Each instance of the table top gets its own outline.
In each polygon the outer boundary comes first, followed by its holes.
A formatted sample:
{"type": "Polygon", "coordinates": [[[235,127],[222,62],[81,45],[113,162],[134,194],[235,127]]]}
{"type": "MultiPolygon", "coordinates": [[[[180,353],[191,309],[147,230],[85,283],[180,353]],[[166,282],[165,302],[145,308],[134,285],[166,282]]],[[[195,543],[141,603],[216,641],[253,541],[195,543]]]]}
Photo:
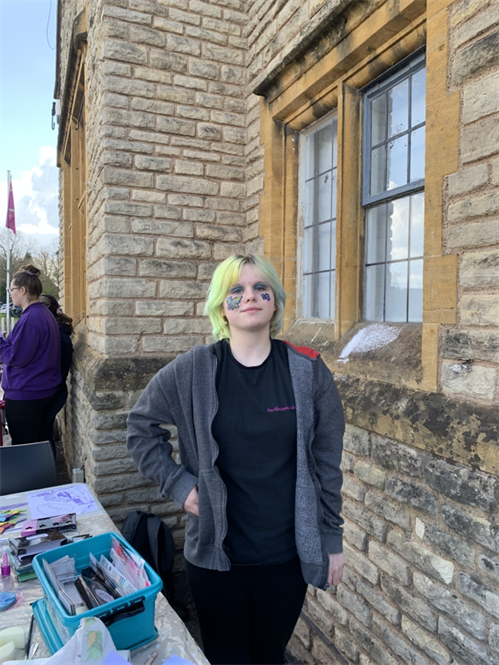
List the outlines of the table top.
{"type": "MultiPolygon", "coordinates": [[[[157,651],[158,655],[154,665],[160,665],[171,656],[175,654],[196,665],[210,665],[183,622],[170,605],[162,593],[158,593],[155,605],[155,625],[158,630],[158,636],[155,640],[140,648],[131,652],[133,665],[144,665],[153,652],[157,651]]],[[[21,595],[21,600],[14,606],[0,615],[0,627],[24,626],[28,633],[32,612],[30,604],[44,596],[42,588],[37,578],[20,583],[12,572],[13,591],[21,595]]],[[[77,527],[80,534],[97,535],[118,529],[95,496],[91,487],[87,486],[94,497],[98,510],[88,513],[77,515],[77,527]]],[[[0,509],[17,504],[26,504],[26,520],[31,517],[26,493],[0,496],[0,509]]],[[[39,643],[36,659],[51,656],[35,623],[31,644],[39,643]]],[[[0,545],[6,545],[8,539],[20,534],[20,530],[8,529],[0,538],[0,545]]],[[[24,653],[17,651],[17,658],[24,657],[24,653]]],[[[73,486],[58,486],[57,490],[73,486]]]]}

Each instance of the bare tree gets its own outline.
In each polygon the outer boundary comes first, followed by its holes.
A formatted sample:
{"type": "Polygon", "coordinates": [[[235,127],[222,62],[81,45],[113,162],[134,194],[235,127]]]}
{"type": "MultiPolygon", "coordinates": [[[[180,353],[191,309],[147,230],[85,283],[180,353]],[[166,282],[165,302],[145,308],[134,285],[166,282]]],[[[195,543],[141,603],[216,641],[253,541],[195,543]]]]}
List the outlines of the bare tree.
{"type": "Polygon", "coordinates": [[[23,264],[32,263],[41,270],[41,276],[44,292],[58,297],[59,269],[59,257],[57,241],[47,247],[37,249],[32,238],[28,238],[20,231],[15,235],[5,228],[0,228],[0,301],[5,301],[7,284],[7,249],[8,245],[7,234],[11,233],[10,260],[10,270],[11,278],[23,264]]]}
{"type": "Polygon", "coordinates": [[[59,253],[57,245],[51,245],[51,246],[41,249],[36,250],[33,256],[35,265],[41,270],[41,278],[43,285],[44,293],[46,293],[58,297],[59,285],[59,253]]]}

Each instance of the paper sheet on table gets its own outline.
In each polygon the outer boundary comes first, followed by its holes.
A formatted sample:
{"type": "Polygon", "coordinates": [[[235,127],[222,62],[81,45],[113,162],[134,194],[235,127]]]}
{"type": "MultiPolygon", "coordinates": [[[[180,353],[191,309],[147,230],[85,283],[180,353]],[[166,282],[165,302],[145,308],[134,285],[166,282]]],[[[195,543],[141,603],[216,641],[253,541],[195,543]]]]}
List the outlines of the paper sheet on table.
{"type": "Polygon", "coordinates": [[[164,661],[163,665],[193,665],[192,661],[188,661],[181,657],[175,654],[171,655],[166,661],[164,661]]]}
{"type": "Polygon", "coordinates": [[[63,487],[56,487],[27,493],[28,502],[31,513],[31,519],[50,517],[68,513],[82,514],[99,510],[97,505],[87,486],[82,484],[63,487]]]}
{"type": "Polygon", "coordinates": [[[115,651],[110,651],[104,661],[102,665],[128,665],[128,661],[126,660],[115,651]]]}

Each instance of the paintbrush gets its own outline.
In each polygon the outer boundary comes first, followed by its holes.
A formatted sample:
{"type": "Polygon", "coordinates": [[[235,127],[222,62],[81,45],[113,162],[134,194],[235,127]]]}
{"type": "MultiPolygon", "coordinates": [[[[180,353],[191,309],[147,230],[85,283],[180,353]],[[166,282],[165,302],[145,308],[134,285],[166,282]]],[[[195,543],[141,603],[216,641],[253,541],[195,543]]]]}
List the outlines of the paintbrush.
{"type": "Polygon", "coordinates": [[[25,658],[23,659],[27,660],[28,658],[31,642],[34,623],[35,618],[33,613],[32,613],[30,624],[27,640],[25,650],[25,658]]]}

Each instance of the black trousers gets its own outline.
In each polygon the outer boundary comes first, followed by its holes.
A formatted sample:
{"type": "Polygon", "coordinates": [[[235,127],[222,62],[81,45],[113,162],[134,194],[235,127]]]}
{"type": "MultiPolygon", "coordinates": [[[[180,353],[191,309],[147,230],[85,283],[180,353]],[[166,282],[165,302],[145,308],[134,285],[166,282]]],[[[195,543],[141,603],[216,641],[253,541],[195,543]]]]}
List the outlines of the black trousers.
{"type": "Polygon", "coordinates": [[[222,572],[200,568],[186,562],[187,577],[198,615],[205,655],[212,665],[280,665],[284,663],[285,650],[301,611],[307,587],[302,575],[299,559],[295,558],[283,564],[264,566],[233,566],[230,571],[222,572]]]}
{"type": "Polygon", "coordinates": [[[55,418],[61,409],[62,409],[66,402],[68,396],[68,392],[65,383],[57,392],[55,395],[50,398],[50,401],[46,407],[45,412],[45,422],[43,430],[43,440],[49,440],[53,445],[54,454],[55,456],[54,433],[55,418]]]}
{"type": "Polygon", "coordinates": [[[46,398],[31,400],[17,400],[5,399],[5,413],[9,431],[13,445],[20,444],[33,443],[45,440],[44,435],[44,431],[46,419],[46,409],[52,398],[51,396],[46,398]]]}

